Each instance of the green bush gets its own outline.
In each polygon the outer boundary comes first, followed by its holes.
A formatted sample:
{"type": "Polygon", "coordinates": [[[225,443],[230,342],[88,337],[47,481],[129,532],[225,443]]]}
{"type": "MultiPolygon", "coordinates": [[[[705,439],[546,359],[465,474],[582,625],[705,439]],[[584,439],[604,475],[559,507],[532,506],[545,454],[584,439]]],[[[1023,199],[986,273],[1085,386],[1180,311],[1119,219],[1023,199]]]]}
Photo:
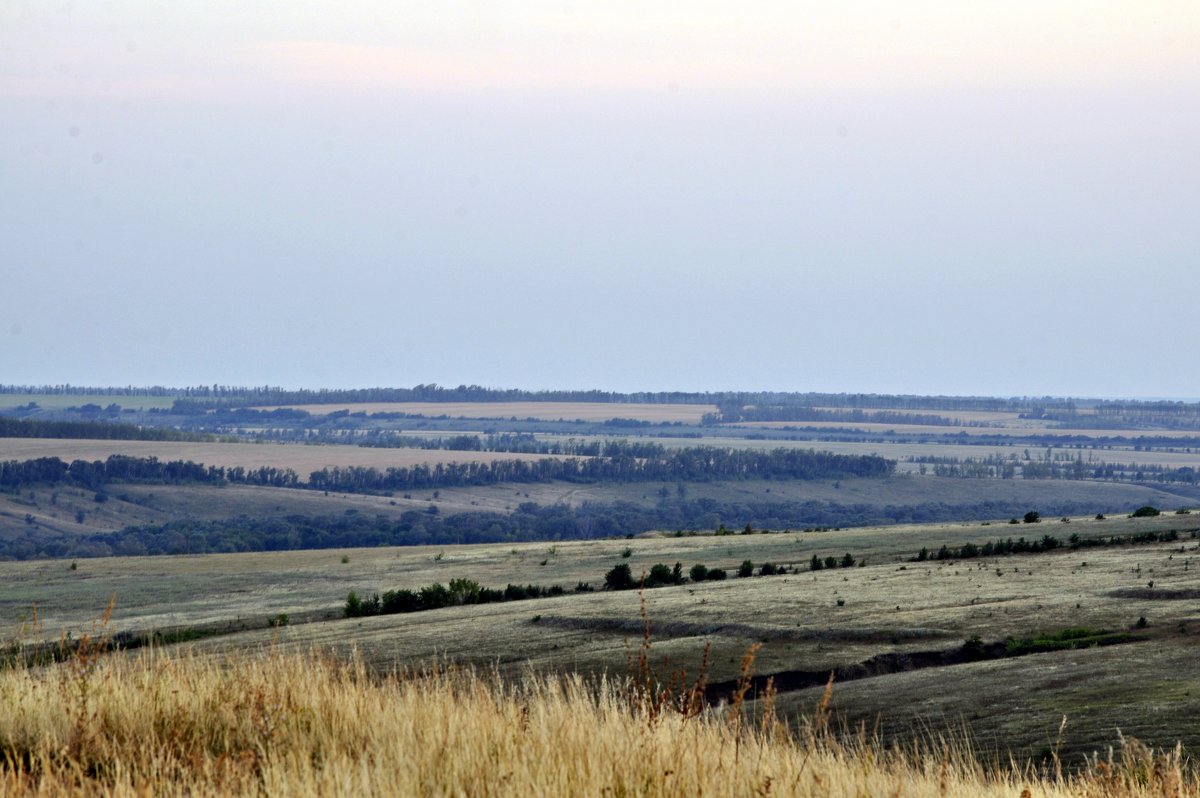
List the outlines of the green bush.
{"type": "Polygon", "coordinates": [[[1130,517],[1135,518],[1148,517],[1152,517],[1160,515],[1161,511],[1154,507],[1149,505],[1145,505],[1135,510],[1130,517]]]}
{"type": "Polygon", "coordinates": [[[636,586],[629,565],[624,563],[615,566],[605,574],[605,588],[609,590],[621,590],[630,589],[636,586]]]}
{"type": "Polygon", "coordinates": [[[699,582],[706,580],[708,572],[708,568],[702,564],[694,564],[689,571],[689,576],[693,582],[699,582]]]}
{"type": "Polygon", "coordinates": [[[719,581],[727,579],[727,573],[724,569],[716,568],[707,570],[706,581],[719,581]]]}
{"type": "Polygon", "coordinates": [[[647,587],[654,587],[664,585],[674,584],[674,579],[672,571],[670,567],[664,564],[657,563],[651,567],[646,579],[645,583],[647,587]]]}
{"type": "Polygon", "coordinates": [[[747,559],[742,562],[738,569],[737,576],[741,578],[751,577],[754,571],[754,567],[751,560],[747,559]]]}

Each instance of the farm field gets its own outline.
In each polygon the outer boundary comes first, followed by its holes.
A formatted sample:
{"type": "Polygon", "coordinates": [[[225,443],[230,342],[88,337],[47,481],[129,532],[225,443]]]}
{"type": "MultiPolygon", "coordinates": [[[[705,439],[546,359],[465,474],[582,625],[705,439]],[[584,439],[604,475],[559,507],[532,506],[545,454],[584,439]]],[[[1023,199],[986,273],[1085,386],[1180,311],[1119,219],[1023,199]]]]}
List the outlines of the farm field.
{"type": "MultiPolygon", "coordinates": [[[[34,602],[44,636],[83,631],[114,594],[113,630],[211,625],[227,632],[192,644],[201,653],[227,655],[261,650],[355,652],[374,668],[426,664],[434,658],[492,668],[514,678],[528,672],[625,673],[629,654],[642,643],[641,601],[637,591],[571,593],[560,597],[362,618],[339,618],[345,596],[468,578],[487,586],[521,583],[600,586],[605,571],[623,561],[639,574],[658,561],[734,569],[745,559],[804,567],[811,557],[851,554],[865,566],[659,588],[644,592],[654,666],[661,668],[663,658],[694,673],[705,645],[711,643],[710,681],[733,680],[748,646],[761,642],[755,667],[760,674],[828,671],[884,656],[955,650],[974,634],[988,642],[1078,627],[1130,633],[1138,640],[1115,646],[904,671],[903,661],[870,677],[837,683],[833,707],[847,723],[878,721],[884,735],[910,738],[915,723],[932,730],[966,730],[983,749],[1037,752],[1052,743],[1064,713],[1069,718],[1062,750],[1073,757],[1114,741],[1117,727],[1159,744],[1181,738],[1191,751],[1200,745],[1200,728],[1188,720],[1200,713],[1200,679],[1186,666],[1200,645],[1200,543],[1190,536],[1200,517],[1171,515],[1147,519],[1081,517],[1033,525],[979,524],[914,525],[811,533],[685,537],[645,536],[631,540],[370,549],[84,560],[72,571],[64,561],[0,563],[0,611],[5,639],[26,633],[34,602]],[[1183,532],[1178,542],[953,561],[909,562],[917,550],[1011,536],[1077,533],[1081,538],[1171,529],[1183,532]],[[267,620],[286,612],[293,624],[269,629],[267,620]],[[979,711],[979,690],[987,690],[988,711],[979,711]]],[[[778,703],[793,718],[813,708],[818,690],[788,690],[778,703]]]]}
{"type": "Polygon", "coordinates": [[[1100,439],[1104,438],[1149,436],[1178,439],[1192,439],[1197,437],[1197,430],[1140,429],[1126,428],[1096,429],[1080,429],[1055,427],[1049,422],[1034,420],[1021,420],[1012,426],[992,427],[938,425],[837,421],[760,421],[740,422],[720,425],[724,427],[752,429],[775,429],[798,428],[855,430],[864,433],[886,433],[890,432],[937,435],[957,435],[1023,437],[1032,434],[1074,436],[1100,439]]]}
{"type": "Polygon", "coordinates": [[[475,452],[430,449],[380,448],[330,444],[322,445],[259,443],[162,442],[152,441],[0,438],[0,460],[25,460],[43,457],[57,457],[67,462],[77,459],[102,460],[115,454],[144,458],[155,457],[161,460],[188,460],[209,466],[294,469],[304,481],[312,471],[330,467],[360,466],[382,468],[503,460],[537,461],[548,456],[533,454],[475,452]]]}
{"type": "Polygon", "coordinates": [[[702,440],[646,436],[637,440],[651,440],[669,448],[683,448],[700,444],[752,450],[769,450],[779,448],[814,449],[840,454],[875,455],[898,460],[898,471],[918,471],[917,464],[909,461],[918,457],[947,457],[965,460],[993,457],[1023,459],[1026,452],[1035,460],[1045,458],[1047,450],[1055,461],[1072,460],[1080,456],[1086,465],[1109,464],[1123,464],[1160,465],[1171,468],[1189,466],[1200,469],[1200,449],[1150,449],[1138,450],[1130,446],[1110,446],[1086,448],[1033,446],[1018,442],[1008,445],[986,445],[980,444],[858,441],[812,440],[762,439],[714,436],[705,436],[702,440]]]}
{"type": "Polygon", "coordinates": [[[591,402],[424,402],[304,404],[265,406],[257,409],[272,410],[281,407],[303,410],[316,416],[346,410],[352,413],[397,413],[468,418],[520,419],[605,421],[615,418],[633,419],[655,423],[668,422],[698,423],[704,413],[713,412],[717,409],[712,405],[690,404],[616,403],[591,402]]]}

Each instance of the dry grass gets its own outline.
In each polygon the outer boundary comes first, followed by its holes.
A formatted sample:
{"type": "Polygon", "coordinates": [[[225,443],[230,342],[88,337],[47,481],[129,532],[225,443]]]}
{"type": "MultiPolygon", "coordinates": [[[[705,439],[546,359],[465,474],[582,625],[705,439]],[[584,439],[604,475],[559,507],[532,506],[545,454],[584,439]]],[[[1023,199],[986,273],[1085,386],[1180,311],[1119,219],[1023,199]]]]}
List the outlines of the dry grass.
{"type": "Polygon", "coordinates": [[[1098,761],[1078,776],[979,765],[965,746],[942,743],[887,751],[865,738],[842,744],[825,734],[829,691],[812,722],[790,730],[767,715],[757,722],[739,713],[647,700],[637,680],[588,682],[578,677],[530,678],[514,683],[465,671],[435,670],[375,677],[359,661],[335,661],[317,654],[285,655],[272,651],[226,661],[150,653],[133,659],[98,657],[86,649],[74,660],[60,667],[0,673],[0,793],[7,795],[468,795],[491,796],[566,795],[682,796],[712,795],[1105,796],[1196,795],[1197,783],[1176,753],[1157,753],[1130,741],[1117,759],[1098,761]]]}
{"type": "Polygon", "coordinates": [[[161,460],[188,460],[210,466],[258,468],[263,466],[294,470],[305,480],[312,471],[328,467],[362,466],[383,469],[390,467],[409,467],[420,464],[483,462],[515,460],[538,461],[547,455],[391,448],[379,448],[338,445],[167,442],[0,438],[0,460],[27,460],[42,457],[57,457],[67,462],[77,459],[102,460],[114,454],[142,457],[156,457],[161,460]]]}
{"type": "MultiPolygon", "coordinates": [[[[604,421],[614,418],[623,418],[654,422],[673,422],[698,423],[704,413],[715,412],[715,405],[684,404],[570,402],[420,402],[313,404],[285,405],[319,415],[345,410],[369,413],[385,412],[469,418],[523,419],[604,421]]],[[[272,410],[279,406],[271,406],[260,409],[272,410]]]]}

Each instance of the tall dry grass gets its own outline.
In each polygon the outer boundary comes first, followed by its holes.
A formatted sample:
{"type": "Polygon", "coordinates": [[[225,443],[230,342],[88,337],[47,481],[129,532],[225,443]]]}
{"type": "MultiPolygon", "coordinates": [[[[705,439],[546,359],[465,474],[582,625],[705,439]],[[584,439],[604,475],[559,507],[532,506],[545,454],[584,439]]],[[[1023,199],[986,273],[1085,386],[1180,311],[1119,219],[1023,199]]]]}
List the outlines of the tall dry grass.
{"type": "Polygon", "coordinates": [[[108,655],[84,645],[69,662],[42,668],[12,668],[0,673],[0,795],[407,795],[523,796],[546,795],[680,796],[805,795],[819,796],[1070,795],[1121,796],[1197,795],[1197,780],[1186,772],[1177,752],[1158,755],[1131,742],[1118,757],[1095,762],[1088,773],[1068,777],[982,768],[963,746],[941,746],[905,752],[886,751],[868,741],[840,742],[823,732],[824,714],[800,729],[789,729],[772,719],[748,722],[745,713],[710,709],[696,711],[694,701],[670,701],[634,680],[588,683],[577,677],[535,678],[514,685],[485,674],[450,669],[378,676],[358,662],[274,652],[222,661],[181,653],[145,652],[136,657],[108,655]]]}

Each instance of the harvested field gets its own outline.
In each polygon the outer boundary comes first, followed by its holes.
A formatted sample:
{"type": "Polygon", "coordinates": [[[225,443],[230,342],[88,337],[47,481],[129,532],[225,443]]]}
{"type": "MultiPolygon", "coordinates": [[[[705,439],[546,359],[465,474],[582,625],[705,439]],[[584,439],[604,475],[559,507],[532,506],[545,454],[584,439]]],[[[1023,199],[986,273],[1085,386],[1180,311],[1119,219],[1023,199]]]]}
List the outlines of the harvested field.
{"type": "Polygon", "coordinates": [[[77,459],[102,460],[115,454],[143,457],[156,457],[161,460],[187,460],[211,466],[258,468],[263,466],[294,470],[304,479],[313,471],[328,467],[364,466],[382,469],[425,464],[504,461],[509,460],[537,461],[548,455],[498,453],[392,448],[378,448],[336,445],[164,442],[61,439],[24,439],[0,438],[0,460],[25,460],[43,457],[56,457],[67,462],[77,459]]]}
{"type": "MultiPolygon", "coordinates": [[[[550,421],[563,420],[606,421],[616,417],[656,423],[667,422],[698,423],[704,413],[715,412],[714,405],[679,404],[573,402],[401,402],[388,403],[301,404],[284,406],[319,415],[345,410],[368,413],[400,413],[421,415],[433,417],[442,416],[466,418],[531,418],[550,421]]],[[[257,409],[272,410],[281,406],[270,406],[257,409]]]]}
{"type": "Polygon", "coordinates": [[[1092,438],[1136,437],[1145,436],[1186,439],[1200,436],[1196,430],[1126,429],[1070,429],[1055,427],[1049,422],[1037,420],[1022,420],[1003,427],[985,427],[906,424],[891,422],[887,423],[826,421],[774,421],[746,422],[724,425],[739,428],[772,428],[851,429],[867,433],[884,433],[892,431],[914,434],[953,435],[964,433],[968,435],[1021,437],[1031,434],[1073,436],[1092,438]]]}

